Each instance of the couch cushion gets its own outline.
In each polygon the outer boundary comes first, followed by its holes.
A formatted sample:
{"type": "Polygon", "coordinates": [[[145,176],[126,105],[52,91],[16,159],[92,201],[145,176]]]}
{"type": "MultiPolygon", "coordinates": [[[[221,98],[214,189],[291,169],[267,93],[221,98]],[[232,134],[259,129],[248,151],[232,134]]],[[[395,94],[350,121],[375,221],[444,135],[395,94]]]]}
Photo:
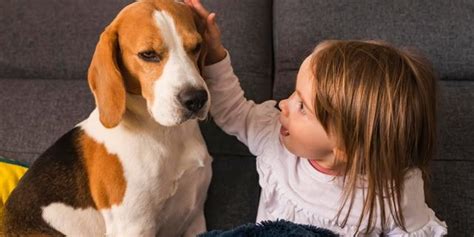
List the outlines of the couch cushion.
{"type": "Polygon", "coordinates": [[[438,155],[432,164],[432,183],[431,188],[433,199],[433,207],[443,219],[447,222],[449,236],[464,236],[468,233],[474,233],[474,178],[472,175],[474,168],[474,81],[442,81],[440,85],[439,114],[438,119],[439,137],[438,155]]]}
{"type": "Polygon", "coordinates": [[[214,158],[213,165],[213,175],[209,190],[205,208],[205,213],[208,230],[217,229],[228,229],[246,223],[254,223],[256,219],[260,190],[258,183],[258,175],[256,171],[256,161],[254,156],[217,156],[211,154],[214,158]]]}
{"type": "MultiPolygon", "coordinates": [[[[472,81],[443,81],[439,83],[440,96],[439,100],[438,117],[438,135],[439,143],[437,160],[464,160],[474,162],[474,80],[472,81]]],[[[474,187],[474,182],[472,186],[474,187]]]]}
{"type": "Polygon", "coordinates": [[[33,79],[37,78],[52,79],[85,79],[88,66],[101,32],[124,6],[133,1],[129,0],[105,0],[97,1],[93,0],[75,1],[50,0],[46,1],[11,0],[2,0],[0,11],[0,44],[3,48],[0,52],[0,71],[3,77],[22,79],[28,78],[33,79]]]}
{"type": "Polygon", "coordinates": [[[448,236],[471,236],[474,231],[474,203],[473,199],[474,195],[474,177],[472,173],[474,169],[474,162],[465,160],[435,160],[432,164],[432,176],[431,185],[432,207],[440,219],[445,220],[448,226],[448,236]]]}

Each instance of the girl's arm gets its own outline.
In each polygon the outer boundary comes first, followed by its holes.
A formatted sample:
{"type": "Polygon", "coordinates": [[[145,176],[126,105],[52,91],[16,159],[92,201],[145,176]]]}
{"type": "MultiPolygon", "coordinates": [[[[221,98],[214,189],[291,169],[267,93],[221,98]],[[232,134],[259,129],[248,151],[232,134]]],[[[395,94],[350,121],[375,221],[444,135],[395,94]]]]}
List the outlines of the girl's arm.
{"type": "Polygon", "coordinates": [[[251,153],[255,155],[260,155],[269,139],[272,132],[278,131],[278,120],[279,112],[275,107],[276,101],[268,101],[261,104],[257,104],[246,99],[237,77],[233,71],[229,54],[223,60],[215,64],[205,67],[203,73],[210,91],[211,97],[211,113],[217,125],[227,133],[235,136],[242,142],[248,146],[251,153]]]}

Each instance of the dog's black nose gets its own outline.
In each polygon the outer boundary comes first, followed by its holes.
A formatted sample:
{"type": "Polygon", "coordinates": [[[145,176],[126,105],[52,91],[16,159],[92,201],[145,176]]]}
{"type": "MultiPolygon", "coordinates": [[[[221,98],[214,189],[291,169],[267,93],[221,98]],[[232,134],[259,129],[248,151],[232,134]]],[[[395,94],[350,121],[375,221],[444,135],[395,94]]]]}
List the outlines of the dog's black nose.
{"type": "Polygon", "coordinates": [[[204,105],[207,102],[208,98],[207,92],[204,90],[196,90],[190,89],[192,90],[185,90],[179,93],[178,98],[181,104],[190,111],[194,113],[198,112],[204,105]]]}

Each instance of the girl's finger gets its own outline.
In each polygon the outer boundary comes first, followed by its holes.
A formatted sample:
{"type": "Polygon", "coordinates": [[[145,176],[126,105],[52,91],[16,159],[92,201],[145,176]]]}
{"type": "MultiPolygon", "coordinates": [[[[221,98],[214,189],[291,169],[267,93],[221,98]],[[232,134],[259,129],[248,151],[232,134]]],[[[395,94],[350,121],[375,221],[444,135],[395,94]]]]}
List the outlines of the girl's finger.
{"type": "Polygon", "coordinates": [[[215,21],[216,13],[212,12],[214,13],[210,13],[207,19],[208,21],[208,23],[213,24],[215,24],[215,21]]]}
{"type": "Polygon", "coordinates": [[[190,0],[193,6],[196,11],[202,18],[207,19],[207,18],[209,15],[210,14],[208,10],[201,4],[200,0],[190,0]]]}
{"type": "Polygon", "coordinates": [[[207,18],[207,27],[211,35],[215,36],[219,34],[219,30],[215,20],[216,16],[216,14],[211,12],[207,18]]]}

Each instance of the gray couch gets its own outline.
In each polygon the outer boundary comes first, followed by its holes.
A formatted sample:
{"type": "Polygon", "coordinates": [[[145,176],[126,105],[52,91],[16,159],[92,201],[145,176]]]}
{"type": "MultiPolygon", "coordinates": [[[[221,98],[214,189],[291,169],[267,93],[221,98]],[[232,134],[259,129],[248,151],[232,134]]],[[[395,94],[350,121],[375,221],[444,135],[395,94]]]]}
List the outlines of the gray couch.
{"type": "MultiPolygon", "coordinates": [[[[298,67],[304,57],[310,53],[315,44],[325,39],[383,39],[398,45],[418,48],[431,60],[440,78],[438,155],[432,164],[432,208],[448,223],[450,236],[472,236],[474,230],[474,102],[474,2],[467,0],[401,0],[397,1],[349,0],[335,1],[323,0],[202,0],[210,8],[217,11],[225,45],[231,53],[234,67],[248,98],[260,102],[270,99],[282,99],[290,94],[298,67]]],[[[0,155],[30,163],[60,136],[86,117],[93,108],[93,98],[88,88],[86,74],[98,36],[121,8],[131,0],[2,0],[0,7],[0,155]]],[[[206,214],[209,229],[228,228],[255,220],[259,194],[254,157],[234,138],[226,135],[211,121],[202,123],[201,127],[211,154],[214,158],[213,167],[214,174],[206,206],[206,214]]]]}

